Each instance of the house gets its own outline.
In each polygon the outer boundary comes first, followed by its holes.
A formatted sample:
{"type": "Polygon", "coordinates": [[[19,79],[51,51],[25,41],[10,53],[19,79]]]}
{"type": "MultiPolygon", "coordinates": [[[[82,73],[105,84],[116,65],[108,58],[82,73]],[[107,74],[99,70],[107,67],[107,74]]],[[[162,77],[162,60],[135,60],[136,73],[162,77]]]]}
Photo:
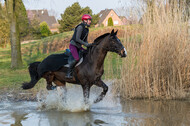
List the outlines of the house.
{"type": "Polygon", "coordinates": [[[29,21],[30,21],[36,18],[36,19],[40,21],[40,23],[44,21],[47,23],[50,29],[50,30],[52,33],[60,31],[58,30],[59,24],[58,25],[57,21],[54,16],[49,16],[48,11],[45,9],[41,10],[27,10],[27,14],[29,21]]]}
{"type": "Polygon", "coordinates": [[[124,16],[119,16],[120,20],[121,18],[122,24],[123,25],[129,25],[130,23],[128,19],[124,16]]]}
{"type": "MultiPolygon", "coordinates": [[[[116,26],[125,25],[125,24],[122,20],[116,13],[113,9],[107,9],[100,11],[99,16],[100,18],[97,26],[102,26],[100,25],[107,26],[108,24],[108,18],[110,18],[111,17],[113,21],[113,25],[116,26]]],[[[126,19],[125,17],[125,20],[123,16],[124,22],[126,19]]]]}

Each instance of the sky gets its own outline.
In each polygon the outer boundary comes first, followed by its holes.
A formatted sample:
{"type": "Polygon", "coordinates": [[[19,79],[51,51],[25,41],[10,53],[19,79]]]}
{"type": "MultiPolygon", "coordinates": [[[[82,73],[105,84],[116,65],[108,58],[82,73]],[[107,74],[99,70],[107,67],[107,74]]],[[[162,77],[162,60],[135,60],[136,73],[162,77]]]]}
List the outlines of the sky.
{"type": "Polygon", "coordinates": [[[78,2],[83,7],[89,6],[92,10],[94,15],[95,14],[99,13],[102,9],[103,10],[107,8],[108,9],[113,9],[118,8],[124,6],[128,6],[130,0],[23,0],[23,1],[25,5],[26,9],[47,9],[52,11],[57,18],[60,18],[60,14],[63,13],[64,13],[64,11],[67,7],[72,5],[73,3],[78,2]]]}

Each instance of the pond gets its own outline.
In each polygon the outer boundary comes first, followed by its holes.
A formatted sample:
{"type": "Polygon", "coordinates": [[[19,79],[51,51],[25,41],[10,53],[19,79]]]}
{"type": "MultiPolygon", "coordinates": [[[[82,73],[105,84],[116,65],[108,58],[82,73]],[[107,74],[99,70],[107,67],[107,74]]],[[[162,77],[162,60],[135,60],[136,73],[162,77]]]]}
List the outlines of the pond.
{"type": "Polygon", "coordinates": [[[64,126],[125,126],[129,125],[134,126],[188,126],[190,125],[190,102],[186,101],[164,101],[142,100],[122,100],[117,98],[112,95],[111,90],[101,102],[96,104],[92,104],[92,101],[97,97],[101,90],[101,88],[92,89],[91,93],[89,105],[86,105],[83,103],[82,90],[79,86],[73,86],[68,89],[65,94],[65,90],[60,89],[57,91],[44,92],[44,91],[38,93],[38,101],[34,102],[29,101],[25,101],[15,102],[6,100],[0,103],[0,126],[64,126]],[[63,93],[66,96],[62,97],[63,93]]]}

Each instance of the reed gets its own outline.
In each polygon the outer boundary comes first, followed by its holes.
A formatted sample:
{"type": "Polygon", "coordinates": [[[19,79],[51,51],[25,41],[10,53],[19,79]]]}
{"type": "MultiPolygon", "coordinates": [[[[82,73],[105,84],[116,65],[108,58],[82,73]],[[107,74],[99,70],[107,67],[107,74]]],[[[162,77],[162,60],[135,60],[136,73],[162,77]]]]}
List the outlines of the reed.
{"type": "Polygon", "coordinates": [[[128,51],[128,57],[123,60],[122,70],[121,75],[121,79],[114,82],[113,86],[114,92],[124,98],[129,98],[168,99],[185,99],[189,97],[190,85],[190,60],[189,56],[190,52],[190,44],[188,32],[187,19],[183,13],[183,9],[174,4],[175,7],[173,9],[165,0],[161,2],[159,1],[153,5],[147,6],[143,18],[143,23],[142,28],[131,29],[125,28],[125,33],[123,42],[128,51]]]}

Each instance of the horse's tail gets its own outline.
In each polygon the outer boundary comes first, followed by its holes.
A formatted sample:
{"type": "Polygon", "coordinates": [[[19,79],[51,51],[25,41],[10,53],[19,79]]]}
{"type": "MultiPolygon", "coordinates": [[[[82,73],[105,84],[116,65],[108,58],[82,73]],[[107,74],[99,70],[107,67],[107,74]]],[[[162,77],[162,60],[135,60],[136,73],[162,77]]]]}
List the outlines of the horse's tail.
{"type": "Polygon", "coordinates": [[[37,68],[40,63],[41,62],[33,62],[35,63],[31,63],[28,68],[30,75],[31,81],[29,83],[25,82],[22,84],[22,88],[25,89],[30,89],[34,87],[36,83],[40,80],[41,77],[39,75],[37,71],[37,68]]]}

